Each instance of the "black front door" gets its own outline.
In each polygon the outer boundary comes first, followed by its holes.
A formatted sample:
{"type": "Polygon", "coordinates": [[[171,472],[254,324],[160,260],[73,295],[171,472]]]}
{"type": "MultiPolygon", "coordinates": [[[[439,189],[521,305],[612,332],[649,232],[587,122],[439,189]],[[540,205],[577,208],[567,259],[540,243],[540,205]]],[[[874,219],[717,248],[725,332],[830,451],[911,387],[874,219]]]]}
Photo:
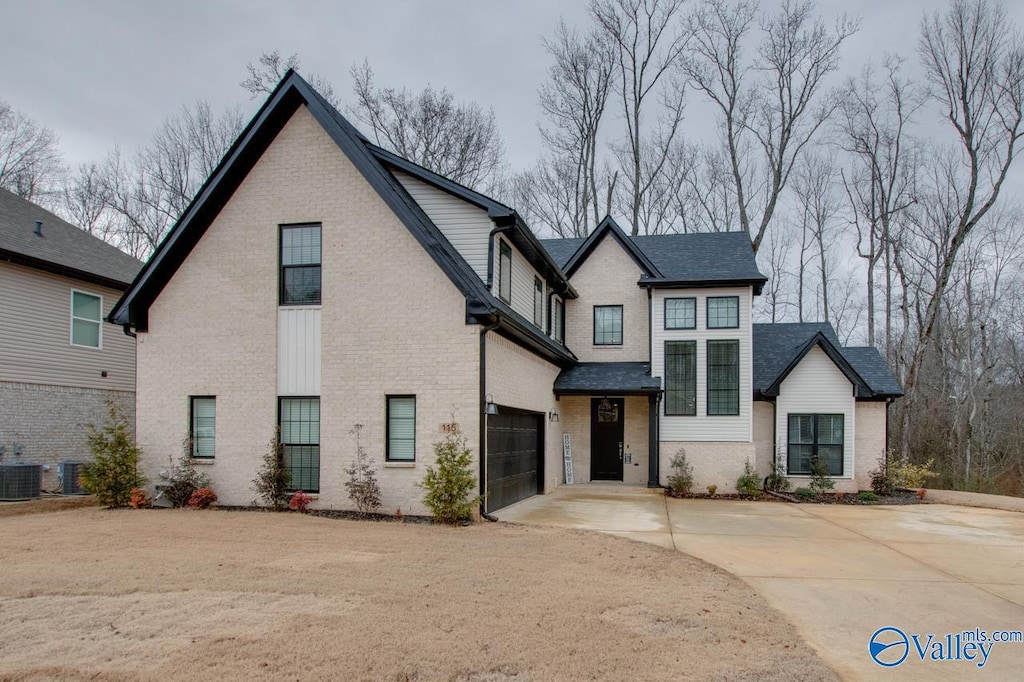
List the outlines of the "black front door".
{"type": "Polygon", "coordinates": [[[591,480],[623,480],[624,402],[623,398],[592,398],[591,434],[591,480]]]}

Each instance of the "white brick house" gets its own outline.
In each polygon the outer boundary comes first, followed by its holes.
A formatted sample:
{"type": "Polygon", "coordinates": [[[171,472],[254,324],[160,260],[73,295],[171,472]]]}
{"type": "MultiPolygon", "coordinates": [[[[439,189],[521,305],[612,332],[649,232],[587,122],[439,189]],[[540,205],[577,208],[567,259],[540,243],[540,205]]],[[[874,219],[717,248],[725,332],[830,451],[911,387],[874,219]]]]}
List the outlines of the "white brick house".
{"type": "Polygon", "coordinates": [[[445,426],[455,420],[469,439],[488,512],[564,483],[563,435],[572,439],[574,481],[605,480],[644,485],[664,484],[669,456],[684,446],[702,484],[731,490],[747,459],[767,473],[774,457],[783,457],[798,477],[814,455],[829,461],[842,488],[856,489],[885,446],[886,402],[900,393],[876,351],[841,349],[829,327],[751,324],[751,301],[764,283],[745,234],[628,238],[608,219],[588,240],[538,240],[512,208],[449,181],[369,143],[301,78],[290,72],[267,101],[108,318],[138,334],[137,433],[151,478],[191,435],[223,504],[248,504],[256,497],[250,484],[277,426],[296,487],[315,492],[320,508],[349,508],[343,472],[356,451],[351,427],[362,423],[362,439],[377,466],[386,512],[423,513],[421,481],[445,426]]]}

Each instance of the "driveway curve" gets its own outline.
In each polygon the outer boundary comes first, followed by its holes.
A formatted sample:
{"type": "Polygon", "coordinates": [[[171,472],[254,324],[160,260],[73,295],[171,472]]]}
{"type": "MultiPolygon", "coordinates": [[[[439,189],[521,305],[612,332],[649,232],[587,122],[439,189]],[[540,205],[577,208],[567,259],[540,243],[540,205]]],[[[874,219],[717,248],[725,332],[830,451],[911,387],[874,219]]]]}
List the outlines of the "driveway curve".
{"type": "MultiPolygon", "coordinates": [[[[600,531],[672,548],[710,562],[744,579],[792,622],[816,651],[846,680],[893,679],[966,680],[982,674],[988,679],[1018,679],[1024,664],[1024,643],[999,642],[986,647],[968,646],[964,632],[1024,631],[1024,513],[936,504],[901,506],[845,506],[714,500],[677,500],[644,491],[600,486],[578,486],[524,501],[497,513],[501,520],[600,531]],[[869,639],[881,628],[896,628],[907,637],[906,658],[896,666],[882,668],[869,654],[869,639]]],[[[896,658],[879,653],[882,663],[892,663],[896,658]]]]}

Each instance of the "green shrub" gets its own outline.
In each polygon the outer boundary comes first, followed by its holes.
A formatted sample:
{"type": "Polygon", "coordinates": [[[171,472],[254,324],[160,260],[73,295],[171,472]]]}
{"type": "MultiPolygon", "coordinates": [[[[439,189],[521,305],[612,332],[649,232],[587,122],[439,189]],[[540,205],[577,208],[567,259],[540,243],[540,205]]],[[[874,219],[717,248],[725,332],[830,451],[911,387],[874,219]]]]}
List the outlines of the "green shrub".
{"type": "Polygon", "coordinates": [[[291,475],[284,463],[283,450],[278,429],[268,444],[268,448],[263,457],[263,463],[256,477],[253,481],[253,487],[267,505],[271,507],[276,511],[283,511],[287,508],[290,497],[289,490],[291,482],[291,475]]]}
{"type": "Polygon", "coordinates": [[[804,501],[808,501],[817,499],[818,495],[816,491],[810,488],[806,487],[801,487],[794,490],[795,495],[800,499],[804,501]]]}
{"type": "Polygon", "coordinates": [[[820,457],[814,457],[811,463],[811,478],[808,485],[816,494],[821,494],[827,491],[834,489],[834,480],[829,477],[827,473],[827,465],[824,458],[820,457]]]}
{"type": "Polygon", "coordinates": [[[772,471],[767,478],[765,482],[765,489],[776,492],[786,492],[790,490],[791,484],[789,480],[785,475],[784,463],[778,457],[773,466],[772,471]]]}
{"type": "Polygon", "coordinates": [[[187,435],[182,441],[182,452],[177,463],[170,462],[166,476],[168,482],[162,494],[171,502],[174,507],[184,507],[188,505],[193,494],[201,488],[208,487],[210,483],[209,478],[205,473],[199,473],[196,468],[194,459],[192,455],[194,440],[187,435]]]}
{"type": "Polygon", "coordinates": [[[478,495],[471,495],[477,482],[471,467],[472,458],[467,439],[457,424],[443,439],[434,443],[435,465],[427,467],[423,482],[416,484],[425,490],[424,503],[430,511],[435,523],[455,524],[472,518],[473,509],[483,499],[478,495]]]}
{"type": "Polygon", "coordinates": [[[709,496],[710,496],[714,497],[717,491],[717,485],[713,484],[706,486],[706,489],[709,496]]]}
{"type": "Polygon", "coordinates": [[[889,474],[888,460],[884,452],[877,460],[877,467],[869,472],[872,490],[878,496],[890,496],[894,491],[895,487],[889,474]]]}
{"type": "Polygon", "coordinates": [[[349,479],[344,484],[350,498],[356,505],[360,512],[366,513],[381,506],[381,492],[376,477],[376,473],[361,442],[362,424],[357,424],[348,432],[355,436],[356,446],[355,458],[351,465],[344,470],[349,479]]]}
{"type": "Polygon", "coordinates": [[[736,485],[737,490],[740,495],[753,498],[759,498],[762,493],[759,476],[749,460],[745,461],[744,472],[737,480],[736,485]]]}
{"type": "Polygon", "coordinates": [[[101,430],[89,424],[87,441],[93,460],[84,465],[80,474],[79,483],[85,491],[95,496],[100,504],[113,508],[127,506],[131,501],[133,489],[145,486],[146,480],[138,470],[138,462],[141,452],[134,442],[130,430],[128,421],[112,401],[107,401],[108,418],[101,430]]]}
{"type": "Polygon", "coordinates": [[[911,463],[906,455],[891,457],[889,469],[891,481],[896,488],[918,489],[924,487],[929,479],[937,477],[939,474],[933,470],[934,458],[928,460],[923,464],[917,464],[911,463]]]}
{"type": "Polygon", "coordinates": [[[857,496],[859,501],[866,503],[877,502],[879,498],[877,494],[872,491],[860,491],[857,496]]]}
{"type": "Polygon", "coordinates": [[[688,463],[684,449],[680,448],[669,462],[673,473],[668,478],[669,490],[672,495],[678,497],[688,495],[691,491],[693,484],[693,478],[692,465],[688,463]]]}

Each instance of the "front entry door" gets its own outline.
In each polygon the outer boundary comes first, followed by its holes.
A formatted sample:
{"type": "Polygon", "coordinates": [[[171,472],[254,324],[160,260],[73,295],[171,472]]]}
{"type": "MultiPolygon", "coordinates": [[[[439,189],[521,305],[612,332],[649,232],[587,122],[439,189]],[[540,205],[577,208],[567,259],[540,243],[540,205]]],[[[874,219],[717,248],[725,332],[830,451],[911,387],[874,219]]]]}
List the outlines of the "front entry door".
{"type": "Polygon", "coordinates": [[[592,398],[591,434],[591,480],[606,480],[623,481],[624,398],[592,398]]]}

